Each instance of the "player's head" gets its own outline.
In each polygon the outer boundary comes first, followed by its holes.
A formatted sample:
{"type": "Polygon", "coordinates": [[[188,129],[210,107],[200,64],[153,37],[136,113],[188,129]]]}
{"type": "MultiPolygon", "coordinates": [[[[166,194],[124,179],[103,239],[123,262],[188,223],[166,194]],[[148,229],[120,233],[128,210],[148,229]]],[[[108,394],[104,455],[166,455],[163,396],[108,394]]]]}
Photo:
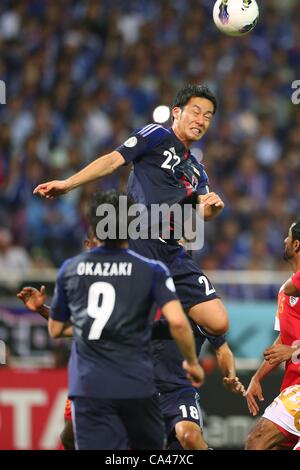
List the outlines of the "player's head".
{"type": "MultiPolygon", "coordinates": [[[[123,213],[124,209],[120,207],[120,193],[116,191],[103,192],[95,193],[93,197],[88,211],[89,231],[90,231],[88,235],[90,243],[95,246],[96,241],[100,242],[104,245],[113,248],[123,247],[127,246],[128,230],[128,226],[132,218],[128,217],[128,213],[123,213]]],[[[127,197],[127,209],[133,202],[127,197]]]]}
{"type": "Polygon", "coordinates": [[[217,107],[217,103],[216,98],[210,90],[205,85],[187,84],[177,92],[172,104],[172,110],[173,128],[177,136],[185,143],[189,144],[202,138],[208,129],[213,115],[216,111],[217,107]]]}
{"type": "Polygon", "coordinates": [[[289,229],[288,234],[284,241],[285,248],[284,253],[284,258],[286,261],[290,260],[294,258],[298,255],[299,257],[300,251],[300,219],[293,223],[289,229]]]}

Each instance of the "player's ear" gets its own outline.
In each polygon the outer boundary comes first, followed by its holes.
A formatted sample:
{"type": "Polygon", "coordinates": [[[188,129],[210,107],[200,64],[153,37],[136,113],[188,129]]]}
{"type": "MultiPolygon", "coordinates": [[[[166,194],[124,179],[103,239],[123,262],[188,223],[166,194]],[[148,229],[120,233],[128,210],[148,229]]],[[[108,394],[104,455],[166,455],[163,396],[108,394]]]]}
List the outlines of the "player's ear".
{"type": "Polygon", "coordinates": [[[85,250],[89,250],[91,248],[90,244],[90,240],[89,239],[85,239],[84,242],[84,248],[85,250]]]}
{"type": "Polygon", "coordinates": [[[172,108],[172,115],[173,119],[178,119],[180,115],[181,109],[180,107],[176,107],[172,108]]]}
{"type": "Polygon", "coordinates": [[[300,250],[300,242],[299,240],[295,240],[293,244],[294,246],[294,250],[297,254],[300,250]]]}

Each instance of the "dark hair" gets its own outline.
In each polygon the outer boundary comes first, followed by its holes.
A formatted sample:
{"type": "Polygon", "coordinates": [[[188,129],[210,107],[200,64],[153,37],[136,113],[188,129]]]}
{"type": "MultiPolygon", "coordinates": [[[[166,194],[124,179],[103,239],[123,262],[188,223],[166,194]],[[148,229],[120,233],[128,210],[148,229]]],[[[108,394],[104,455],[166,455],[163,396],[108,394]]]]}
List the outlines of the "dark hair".
{"type": "Polygon", "coordinates": [[[215,114],[217,107],[217,101],[215,96],[206,85],[187,84],[180,89],[177,93],[174,99],[172,104],[172,108],[177,107],[183,108],[188,102],[192,97],[196,97],[205,98],[212,102],[214,107],[213,114],[215,114]]]}
{"type": "Polygon", "coordinates": [[[291,228],[292,240],[292,241],[299,240],[300,240],[300,219],[296,220],[298,221],[295,221],[291,228]]]}
{"type": "MultiPolygon", "coordinates": [[[[116,247],[126,240],[128,239],[128,226],[132,218],[125,214],[120,214],[119,200],[120,196],[127,196],[114,190],[111,191],[95,193],[92,197],[92,201],[88,210],[88,214],[87,214],[89,225],[89,230],[91,230],[94,236],[104,243],[107,246],[116,247]],[[98,235],[97,230],[97,224],[106,218],[108,224],[109,223],[114,224],[115,230],[115,236],[110,238],[109,234],[105,239],[101,239],[98,235]],[[110,220],[108,212],[104,210],[104,214],[97,215],[97,211],[98,207],[105,204],[108,204],[114,207],[116,217],[110,220]],[[125,238],[121,236],[119,239],[120,231],[125,233],[125,238]],[[125,231],[123,226],[121,225],[126,222],[125,231]]],[[[127,210],[134,203],[131,199],[127,197],[127,210]]]]}

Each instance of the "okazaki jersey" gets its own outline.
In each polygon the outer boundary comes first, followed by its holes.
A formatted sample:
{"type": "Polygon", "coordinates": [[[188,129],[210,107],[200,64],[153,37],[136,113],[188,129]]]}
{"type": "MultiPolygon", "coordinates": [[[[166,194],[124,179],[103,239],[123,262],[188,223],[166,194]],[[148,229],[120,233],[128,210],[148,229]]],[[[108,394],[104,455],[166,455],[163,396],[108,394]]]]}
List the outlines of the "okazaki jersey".
{"type": "Polygon", "coordinates": [[[150,312],[154,303],[161,307],[171,300],[177,299],[174,284],[167,269],[162,263],[150,260],[126,249],[110,249],[103,247],[98,247],[72,258],[64,263],[59,272],[50,314],[52,319],[62,322],[72,321],[74,337],[69,368],[69,397],[104,398],[138,398],[149,397],[155,393],[152,363],[149,350],[151,337],[153,316],[150,312]]]}

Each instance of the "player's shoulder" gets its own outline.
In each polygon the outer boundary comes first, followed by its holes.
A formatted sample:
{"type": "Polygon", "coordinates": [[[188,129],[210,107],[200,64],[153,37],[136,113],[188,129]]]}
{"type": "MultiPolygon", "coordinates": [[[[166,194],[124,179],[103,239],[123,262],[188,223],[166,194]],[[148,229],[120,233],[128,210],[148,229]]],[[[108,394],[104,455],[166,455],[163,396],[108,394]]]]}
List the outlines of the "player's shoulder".
{"type": "Polygon", "coordinates": [[[135,261],[140,263],[146,266],[150,269],[153,270],[157,270],[163,272],[167,275],[169,275],[169,271],[167,267],[163,262],[145,257],[131,250],[127,250],[127,252],[135,261]]]}
{"type": "Polygon", "coordinates": [[[199,162],[197,158],[192,154],[190,155],[190,159],[193,164],[198,170],[201,174],[202,173],[206,174],[205,167],[205,165],[203,163],[199,162]]]}
{"type": "Polygon", "coordinates": [[[291,277],[292,281],[300,282],[300,270],[299,270],[294,273],[293,274],[291,277]]]}
{"type": "Polygon", "coordinates": [[[59,277],[64,276],[62,275],[74,274],[74,270],[80,262],[85,260],[86,258],[87,252],[84,252],[69,258],[64,261],[59,269],[58,274],[59,277]]]}
{"type": "Polygon", "coordinates": [[[170,130],[157,123],[150,123],[140,128],[136,129],[135,133],[143,137],[147,137],[150,136],[159,135],[163,137],[166,136],[171,136],[171,134],[170,130]]]}
{"type": "Polygon", "coordinates": [[[199,167],[204,169],[205,167],[205,165],[203,163],[199,162],[199,161],[196,156],[192,153],[190,155],[190,159],[193,163],[199,167]]]}
{"type": "Polygon", "coordinates": [[[300,312],[300,297],[293,295],[288,295],[284,293],[284,289],[287,282],[292,280],[294,284],[295,282],[300,282],[300,271],[298,271],[292,275],[292,277],[282,284],[279,290],[278,295],[278,305],[280,305],[282,301],[283,308],[288,307],[294,309],[298,312],[300,312]]]}

